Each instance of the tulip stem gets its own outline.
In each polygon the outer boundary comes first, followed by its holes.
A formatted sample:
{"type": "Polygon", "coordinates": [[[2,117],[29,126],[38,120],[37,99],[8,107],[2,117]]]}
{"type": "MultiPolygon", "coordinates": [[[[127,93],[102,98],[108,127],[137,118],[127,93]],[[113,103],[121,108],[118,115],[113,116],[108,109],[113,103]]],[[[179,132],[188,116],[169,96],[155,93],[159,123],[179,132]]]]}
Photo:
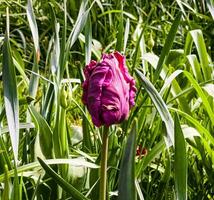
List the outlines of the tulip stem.
{"type": "Polygon", "coordinates": [[[102,144],[101,161],[100,178],[100,198],[98,199],[102,200],[106,200],[106,194],[107,178],[107,166],[108,150],[108,137],[109,127],[105,126],[104,125],[104,129],[102,139],[102,144]]]}

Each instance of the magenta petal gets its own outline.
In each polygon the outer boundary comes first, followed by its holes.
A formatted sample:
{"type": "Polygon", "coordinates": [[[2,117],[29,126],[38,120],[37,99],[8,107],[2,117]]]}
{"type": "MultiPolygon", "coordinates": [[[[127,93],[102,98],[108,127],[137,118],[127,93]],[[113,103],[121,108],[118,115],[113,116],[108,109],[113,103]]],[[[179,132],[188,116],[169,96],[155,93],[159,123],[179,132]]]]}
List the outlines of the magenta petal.
{"type": "Polygon", "coordinates": [[[100,125],[102,124],[101,113],[101,99],[103,86],[107,73],[108,75],[109,67],[107,66],[98,66],[100,67],[96,67],[91,75],[91,76],[89,80],[88,97],[88,101],[87,103],[89,111],[92,116],[92,119],[95,125],[100,125]]]}
{"type": "Polygon", "coordinates": [[[125,57],[118,52],[116,51],[114,54],[114,55],[118,61],[119,63],[119,65],[121,72],[123,75],[126,81],[129,83],[133,78],[129,75],[128,70],[128,69],[125,64],[125,57]]]}
{"type": "Polygon", "coordinates": [[[87,105],[88,91],[88,80],[86,80],[82,85],[83,89],[83,93],[82,100],[85,105],[87,105]]]}
{"type": "Polygon", "coordinates": [[[99,126],[103,125],[110,126],[111,124],[115,124],[120,123],[128,117],[130,108],[134,105],[134,100],[136,92],[135,82],[128,72],[128,69],[125,64],[125,57],[118,52],[110,54],[103,54],[100,62],[92,61],[85,67],[84,71],[86,79],[83,84],[83,95],[82,99],[84,104],[87,105],[88,110],[92,117],[92,120],[95,126],[99,126]]]}
{"type": "Polygon", "coordinates": [[[92,60],[88,65],[87,64],[84,70],[84,73],[87,80],[89,78],[93,70],[96,66],[97,62],[96,64],[96,61],[92,60]]]}
{"type": "Polygon", "coordinates": [[[109,126],[116,123],[119,123],[120,119],[120,116],[119,111],[115,111],[117,112],[111,110],[107,110],[102,113],[102,117],[103,121],[106,126],[109,126]]]}

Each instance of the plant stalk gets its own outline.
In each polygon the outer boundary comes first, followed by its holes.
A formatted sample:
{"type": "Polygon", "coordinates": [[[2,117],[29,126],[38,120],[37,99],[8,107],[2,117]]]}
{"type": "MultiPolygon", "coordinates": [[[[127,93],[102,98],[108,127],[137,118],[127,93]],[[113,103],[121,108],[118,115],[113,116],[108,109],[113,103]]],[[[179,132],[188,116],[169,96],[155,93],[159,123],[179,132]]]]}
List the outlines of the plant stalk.
{"type": "Polygon", "coordinates": [[[108,137],[109,127],[105,126],[104,129],[102,140],[102,144],[101,161],[100,178],[100,198],[98,199],[102,200],[106,200],[106,193],[107,189],[106,191],[107,181],[107,167],[108,151],[108,137]]]}

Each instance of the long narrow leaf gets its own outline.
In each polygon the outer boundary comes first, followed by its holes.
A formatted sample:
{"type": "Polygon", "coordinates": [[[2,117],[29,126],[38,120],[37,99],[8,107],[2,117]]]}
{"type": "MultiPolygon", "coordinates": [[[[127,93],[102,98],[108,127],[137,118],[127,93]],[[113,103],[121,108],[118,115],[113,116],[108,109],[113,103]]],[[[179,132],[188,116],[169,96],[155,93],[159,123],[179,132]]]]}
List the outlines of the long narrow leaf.
{"type": "Polygon", "coordinates": [[[18,154],[19,134],[19,107],[18,100],[17,87],[15,69],[12,58],[9,40],[9,12],[7,9],[7,27],[6,32],[3,49],[3,67],[2,71],[3,87],[4,94],[5,108],[8,125],[11,140],[15,161],[19,160],[18,159],[18,154]]]}
{"type": "Polygon", "coordinates": [[[206,3],[207,1],[207,6],[212,16],[212,17],[214,21],[214,1],[212,0],[207,0],[206,3]]]}
{"type": "Polygon", "coordinates": [[[197,82],[192,76],[191,73],[187,72],[188,71],[183,71],[184,74],[188,79],[191,83],[198,94],[200,96],[204,106],[213,125],[214,125],[214,112],[212,110],[211,105],[210,105],[208,100],[207,99],[207,98],[202,89],[197,82]]]}
{"type": "Polygon", "coordinates": [[[148,166],[161,152],[164,148],[165,147],[163,138],[159,143],[156,144],[148,154],[149,155],[145,156],[139,164],[137,168],[136,173],[137,177],[139,177],[142,172],[143,171],[147,168],[145,167],[149,167],[148,166]]]}
{"type": "Polygon", "coordinates": [[[46,172],[48,174],[53,178],[55,182],[61,186],[63,190],[64,190],[68,193],[76,200],[88,200],[88,198],[87,198],[81,193],[71,185],[63,179],[51,168],[42,160],[39,157],[38,160],[46,172]]]}
{"type": "Polygon", "coordinates": [[[53,148],[52,139],[53,134],[52,131],[46,121],[42,116],[42,115],[37,112],[33,106],[29,106],[30,112],[34,120],[36,125],[39,132],[39,137],[40,145],[42,152],[45,156],[47,158],[52,158],[52,146],[53,148]]]}
{"type": "Polygon", "coordinates": [[[188,33],[191,35],[195,45],[197,49],[198,54],[200,59],[201,69],[202,69],[205,80],[210,80],[211,76],[211,69],[209,65],[209,59],[207,51],[205,42],[203,36],[203,34],[201,30],[193,30],[188,33]]]}
{"type": "Polygon", "coordinates": [[[119,192],[118,200],[135,200],[136,196],[135,187],[135,164],[136,144],[136,139],[137,125],[137,121],[135,120],[132,126],[132,128],[126,144],[125,151],[122,159],[119,177],[119,184],[118,188],[119,192]]]}
{"type": "Polygon", "coordinates": [[[33,11],[32,0],[28,0],[26,11],[27,11],[27,16],[31,31],[33,38],[34,45],[36,54],[37,62],[37,64],[40,58],[40,54],[39,39],[38,29],[35,16],[33,11]]]}
{"type": "Polygon", "coordinates": [[[167,132],[167,139],[166,137],[167,146],[170,146],[172,143],[174,146],[174,123],[170,113],[165,103],[162,98],[158,92],[152,84],[145,76],[143,73],[138,70],[136,70],[138,77],[142,80],[141,83],[151,98],[159,113],[161,117],[165,124],[167,132]]]}
{"type": "Polygon", "coordinates": [[[181,19],[181,13],[179,13],[175,19],[168,35],[165,41],[166,41],[162,50],[161,53],[157,66],[154,76],[154,81],[158,80],[159,74],[160,74],[163,67],[163,66],[165,59],[169,52],[172,46],[175,36],[177,32],[178,27],[181,19]]]}
{"type": "Polygon", "coordinates": [[[175,160],[174,165],[175,183],[175,188],[176,192],[177,200],[186,200],[187,198],[187,163],[186,146],[184,137],[180,124],[179,119],[177,113],[175,116],[175,160]]]}
{"type": "Polygon", "coordinates": [[[83,29],[86,23],[90,9],[91,9],[91,7],[88,9],[87,10],[88,0],[83,0],[81,4],[81,6],[79,10],[78,16],[71,33],[69,36],[67,46],[68,49],[71,48],[77,39],[79,35],[83,29]]]}
{"type": "MultiPolygon", "coordinates": [[[[117,37],[116,49],[117,51],[121,51],[122,50],[123,40],[123,34],[124,30],[123,23],[123,12],[121,12],[120,17],[118,28],[117,37]]],[[[121,10],[123,10],[123,1],[121,1],[121,10]]]]}
{"type": "Polygon", "coordinates": [[[5,178],[4,183],[4,188],[3,192],[2,197],[3,200],[7,200],[10,199],[10,180],[8,174],[8,169],[7,165],[5,165],[4,174],[5,178]]]}
{"type": "Polygon", "coordinates": [[[92,42],[92,28],[90,14],[88,15],[88,19],[86,23],[85,30],[85,64],[89,64],[90,60],[91,60],[91,56],[92,42]]]}
{"type": "MultiPolygon", "coordinates": [[[[39,38],[38,29],[34,13],[33,11],[32,0],[28,0],[27,8],[26,9],[28,22],[29,22],[30,27],[33,38],[35,52],[34,57],[34,62],[33,66],[32,71],[38,74],[39,72],[38,64],[40,59],[40,55],[39,38]]],[[[36,95],[37,90],[38,86],[39,77],[33,73],[32,73],[30,78],[29,91],[29,92],[32,97],[35,97],[36,95]]]]}
{"type": "Polygon", "coordinates": [[[203,80],[203,78],[201,72],[200,65],[196,56],[197,55],[188,55],[187,58],[189,62],[192,69],[193,73],[195,77],[198,82],[202,82],[203,80]]]}

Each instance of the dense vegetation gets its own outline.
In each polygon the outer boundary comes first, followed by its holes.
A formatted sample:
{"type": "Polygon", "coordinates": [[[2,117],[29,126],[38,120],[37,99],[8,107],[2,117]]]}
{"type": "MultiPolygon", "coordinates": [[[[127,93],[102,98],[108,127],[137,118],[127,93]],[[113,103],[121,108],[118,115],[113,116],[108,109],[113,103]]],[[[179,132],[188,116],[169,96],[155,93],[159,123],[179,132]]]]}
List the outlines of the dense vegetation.
{"type": "Polygon", "coordinates": [[[117,51],[122,52],[126,57],[126,64],[131,74],[135,77],[137,88],[136,105],[132,108],[128,120],[118,125],[110,126],[109,136],[107,192],[110,199],[135,199],[147,200],[174,199],[187,199],[199,200],[214,199],[214,81],[213,59],[214,55],[214,0],[187,1],[173,0],[147,0],[143,1],[135,0],[71,0],[49,1],[1,0],[0,5],[0,145],[0,199],[84,199],[99,200],[99,167],[101,158],[102,138],[105,127],[97,128],[93,125],[90,115],[81,100],[82,96],[83,68],[91,59],[100,60],[102,54],[117,51]]]}

